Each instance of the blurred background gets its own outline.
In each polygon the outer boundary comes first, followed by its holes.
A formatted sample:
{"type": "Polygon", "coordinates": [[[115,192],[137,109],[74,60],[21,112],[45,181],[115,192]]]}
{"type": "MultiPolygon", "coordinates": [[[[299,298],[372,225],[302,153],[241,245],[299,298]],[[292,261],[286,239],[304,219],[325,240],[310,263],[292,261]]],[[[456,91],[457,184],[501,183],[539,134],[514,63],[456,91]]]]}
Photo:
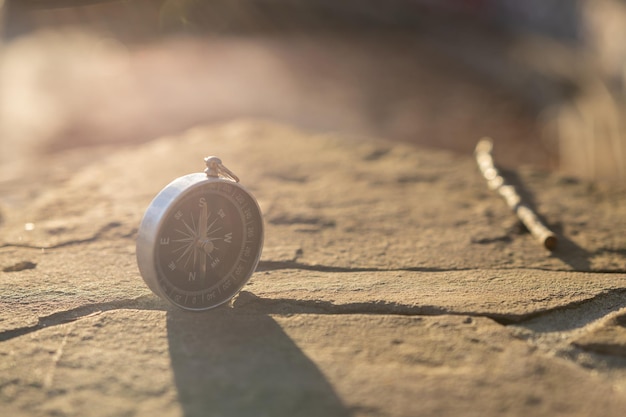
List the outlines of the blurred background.
{"type": "Polygon", "coordinates": [[[0,54],[0,181],[10,181],[20,176],[35,157],[49,157],[73,150],[77,165],[89,163],[99,149],[135,143],[182,131],[197,124],[244,118],[261,118],[287,123],[312,132],[341,132],[346,136],[375,137],[432,146],[470,154],[480,137],[489,136],[495,140],[497,161],[508,168],[527,164],[581,178],[622,182],[626,175],[626,0],[158,0],[0,0],[2,12],[0,54]]]}

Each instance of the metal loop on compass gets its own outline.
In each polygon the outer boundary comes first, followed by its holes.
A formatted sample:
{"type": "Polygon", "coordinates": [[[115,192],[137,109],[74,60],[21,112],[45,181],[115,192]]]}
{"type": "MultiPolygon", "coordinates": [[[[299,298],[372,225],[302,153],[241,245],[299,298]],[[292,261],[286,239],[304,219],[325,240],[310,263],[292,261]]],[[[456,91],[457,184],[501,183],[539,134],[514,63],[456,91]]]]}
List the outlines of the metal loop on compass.
{"type": "Polygon", "coordinates": [[[239,179],[236,175],[225,166],[222,163],[221,159],[214,156],[210,156],[205,158],[204,159],[207,167],[204,171],[208,177],[222,177],[230,179],[238,183],[239,179]]]}

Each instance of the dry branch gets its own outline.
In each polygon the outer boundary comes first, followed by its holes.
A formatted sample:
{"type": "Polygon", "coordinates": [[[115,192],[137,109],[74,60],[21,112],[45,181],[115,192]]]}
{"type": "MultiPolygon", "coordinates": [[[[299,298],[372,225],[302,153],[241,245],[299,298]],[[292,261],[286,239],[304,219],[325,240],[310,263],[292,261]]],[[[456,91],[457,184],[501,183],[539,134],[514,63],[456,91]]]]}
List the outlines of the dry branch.
{"type": "Polygon", "coordinates": [[[494,164],[492,154],[493,144],[491,140],[487,138],[483,138],[478,143],[475,150],[475,155],[478,166],[481,172],[487,181],[489,188],[498,192],[505,200],[507,204],[514,212],[534,237],[544,245],[548,250],[555,250],[557,243],[557,239],[554,233],[543,224],[537,215],[528,204],[524,202],[516,190],[514,186],[505,183],[504,179],[500,174],[494,164]]]}

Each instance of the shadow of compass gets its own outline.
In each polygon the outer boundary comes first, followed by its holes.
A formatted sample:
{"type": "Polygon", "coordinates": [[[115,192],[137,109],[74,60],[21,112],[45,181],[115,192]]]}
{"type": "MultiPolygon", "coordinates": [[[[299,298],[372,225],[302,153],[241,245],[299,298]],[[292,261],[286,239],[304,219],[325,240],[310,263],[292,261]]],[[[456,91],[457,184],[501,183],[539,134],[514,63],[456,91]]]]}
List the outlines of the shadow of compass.
{"type": "Polygon", "coordinates": [[[172,366],[179,399],[185,417],[208,416],[267,417],[294,416],[346,416],[350,415],[322,373],[270,316],[241,314],[226,310],[214,310],[204,314],[170,311],[167,315],[167,333],[172,366]]]}

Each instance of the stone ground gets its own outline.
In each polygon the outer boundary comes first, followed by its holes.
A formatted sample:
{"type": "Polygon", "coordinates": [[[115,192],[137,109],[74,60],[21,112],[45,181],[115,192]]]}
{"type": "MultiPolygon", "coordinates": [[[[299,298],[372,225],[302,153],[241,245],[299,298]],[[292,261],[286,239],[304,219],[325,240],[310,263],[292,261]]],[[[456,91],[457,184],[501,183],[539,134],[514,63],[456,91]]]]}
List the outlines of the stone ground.
{"type": "Polygon", "coordinates": [[[0,266],[0,414],[14,416],[323,416],[622,416],[626,405],[626,212],[626,190],[524,168],[503,172],[509,181],[518,184],[561,241],[556,251],[548,252],[522,229],[502,199],[488,189],[471,156],[395,142],[347,138],[340,135],[306,133],[287,126],[258,120],[240,120],[224,124],[195,127],[181,134],[141,144],[60,151],[37,161],[21,178],[2,183],[0,266]],[[173,178],[203,169],[202,156],[218,154],[258,199],[265,216],[266,240],[259,268],[231,304],[205,313],[186,313],[166,305],[145,286],[135,264],[135,239],[140,217],[154,195],[173,178]]]}

